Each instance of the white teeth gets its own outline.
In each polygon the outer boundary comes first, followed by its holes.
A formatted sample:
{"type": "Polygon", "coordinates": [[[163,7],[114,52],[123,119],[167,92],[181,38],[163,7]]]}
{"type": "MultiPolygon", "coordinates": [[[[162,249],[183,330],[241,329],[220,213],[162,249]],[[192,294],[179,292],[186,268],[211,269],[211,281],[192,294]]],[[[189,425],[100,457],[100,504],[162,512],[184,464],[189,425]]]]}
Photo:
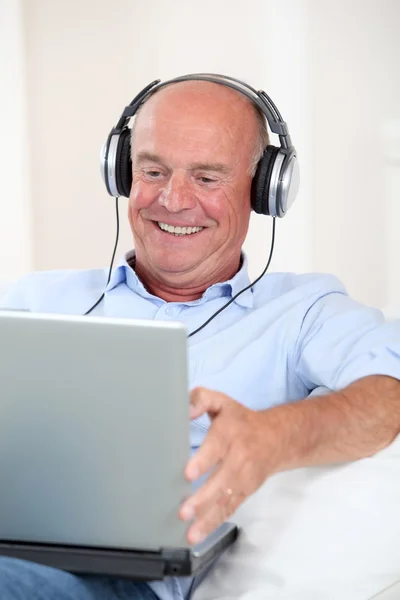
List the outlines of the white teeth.
{"type": "Polygon", "coordinates": [[[160,222],[158,222],[158,225],[162,230],[172,234],[181,236],[196,233],[202,230],[204,228],[202,227],[183,227],[177,226],[177,227],[160,222]]]}

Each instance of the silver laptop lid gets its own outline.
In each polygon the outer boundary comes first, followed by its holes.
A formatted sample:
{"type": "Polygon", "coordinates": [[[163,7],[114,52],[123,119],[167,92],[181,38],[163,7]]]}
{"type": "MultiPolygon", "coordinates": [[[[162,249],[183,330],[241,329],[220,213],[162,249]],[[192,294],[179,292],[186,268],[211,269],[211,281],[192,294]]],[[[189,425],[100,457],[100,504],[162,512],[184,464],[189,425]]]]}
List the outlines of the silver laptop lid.
{"type": "Polygon", "coordinates": [[[0,539],[94,546],[112,546],[143,549],[157,549],[162,546],[188,546],[185,534],[188,526],[177,518],[178,505],[190,492],[190,485],[182,476],[189,456],[189,413],[186,327],[181,323],[71,316],[0,312],[0,539]]]}

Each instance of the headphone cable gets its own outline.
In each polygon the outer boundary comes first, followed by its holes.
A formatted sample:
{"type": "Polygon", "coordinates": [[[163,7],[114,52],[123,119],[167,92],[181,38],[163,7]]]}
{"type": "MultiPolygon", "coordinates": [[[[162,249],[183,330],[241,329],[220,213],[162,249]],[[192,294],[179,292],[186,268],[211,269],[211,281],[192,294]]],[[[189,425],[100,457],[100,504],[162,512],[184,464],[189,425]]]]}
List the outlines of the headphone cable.
{"type": "Polygon", "coordinates": [[[273,217],[272,232],[272,236],[269,257],[266,266],[261,274],[251,283],[236,294],[224,305],[199,327],[188,335],[188,338],[192,337],[201,330],[207,325],[218,315],[224,310],[232,303],[243,293],[254,286],[264,275],[268,269],[272,259],[275,242],[275,235],[276,217],[273,217]]]}
{"type": "Polygon", "coordinates": [[[83,316],[89,315],[100,303],[103,299],[105,295],[105,290],[109,283],[111,278],[113,265],[118,244],[120,227],[119,220],[119,197],[115,197],[116,217],[116,238],[113,251],[111,262],[109,269],[108,277],[106,285],[104,290],[101,296],[91,308],[86,312],[85,312],[83,316]]]}

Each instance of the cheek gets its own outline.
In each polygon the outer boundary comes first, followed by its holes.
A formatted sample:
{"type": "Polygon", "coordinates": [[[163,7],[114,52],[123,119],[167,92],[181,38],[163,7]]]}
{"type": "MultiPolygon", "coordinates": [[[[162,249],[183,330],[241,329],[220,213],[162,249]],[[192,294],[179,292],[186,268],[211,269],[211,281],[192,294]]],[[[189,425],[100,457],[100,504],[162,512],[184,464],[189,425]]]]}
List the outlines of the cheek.
{"type": "Polygon", "coordinates": [[[214,220],[220,223],[226,219],[231,210],[231,205],[230,194],[225,190],[216,190],[212,192],[202,193],[201,192],[197,195],[200,205],[205,213],[214,220]]]}
{"type": "Polygon", "coordinates": [[[137,182],[132,184],[130,196],[130,204],[131,210],[136,212],[141,209],[147,207],[151,204],[152,200],[150,192],[142,182],[137,182]]]}
{"type": "Polygon", "coordinates": [[[222,190],[202,199],[203,208],[207,214],[221,225],[225,225],[231,227],[235,221],[241,221],[247,217],[250,213],[250,200],[248,190],[239,193],[235,190],[232,194],[230,191],[222,190]]]}
{"type": "Polygon", "coordinates": [[[128,205],[128,218],[132,231],[137,229],[137,217],[141,210],[146,208],[149,204],[148,198],[144,192],[145,191],[140,184],[134,183],[131,188],[128,205]]]}

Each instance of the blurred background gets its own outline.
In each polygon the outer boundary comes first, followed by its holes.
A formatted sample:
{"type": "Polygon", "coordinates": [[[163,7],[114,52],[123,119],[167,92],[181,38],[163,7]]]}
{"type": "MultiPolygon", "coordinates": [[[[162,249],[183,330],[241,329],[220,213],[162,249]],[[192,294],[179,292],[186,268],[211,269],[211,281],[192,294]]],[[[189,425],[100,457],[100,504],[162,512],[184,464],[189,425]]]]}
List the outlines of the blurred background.
{"type": "MultiPolygon", "coordinates": [[[[198,71],[218,72],[244,79],[258,89],[263,88],[272,97],[287,122],[299,156],[302,178],[300,195],[288,216],[277,224],[277,243],[271,270],[332,272],[341,278],[354,298],[390,311],[400,311],[400,91],[400,0],[112,0],[0,0],[0,279],[11,281],[31,270],[106,266],[110,261],[115,233],[114,201],[107,195],[99,174],[100,147],[126,104],[150,81],[198,71]]],[[[253,277],[263,269],[269,252],[271,220],[253,215],[246,247],[253,277]]],[[[133,246],[126,218],[126,200],[121,199],[122,232],[118,255],[133,246]]]]}

